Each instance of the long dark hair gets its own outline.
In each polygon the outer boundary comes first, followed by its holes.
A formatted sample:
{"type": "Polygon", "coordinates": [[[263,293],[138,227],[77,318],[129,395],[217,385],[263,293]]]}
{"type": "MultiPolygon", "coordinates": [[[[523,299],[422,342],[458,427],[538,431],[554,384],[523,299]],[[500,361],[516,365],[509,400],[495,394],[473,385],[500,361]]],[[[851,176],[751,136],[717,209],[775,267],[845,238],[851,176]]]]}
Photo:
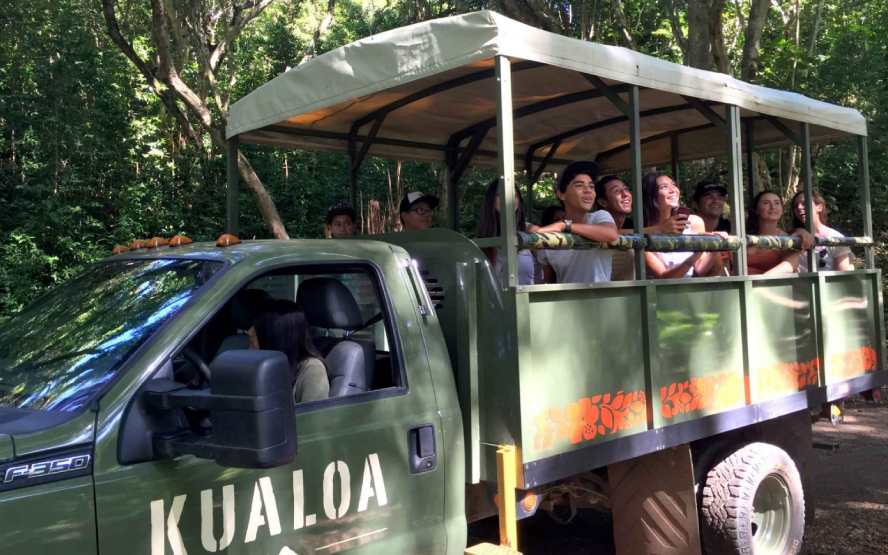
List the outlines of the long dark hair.
{"type": "Polygon", "coordinates": [[[558,211],[564,212],[563,206],[559,205],[553,205],[546,208],[543,212],[541,218],[541,228],[555,223],[555,216],[558,211]]]}
{"type": "Polygon", "coordinates": [[[763,190],[754,196],[754,197],[748,208],[747,220],[746,221],[746,233],[749,235],[758,235],[760,232],[760,219],[757,213],[758,206],[762,197],[766,194],[773,194],[782,199],[779,194],[771,190],[763,190]]]}
{"type": "MultiPolygon", "coordinates": [[[[820,205],[824,207],[818,216],[820,223],[827,224],[828,218],[827,208],[825,200],[819,191],[815,189],[812,192],[813,206],[820,205]]],[[[795,207],[798,196],[804,196],[804,191],[798,191],[792,198],[790,205],[790,209],[793,215],[792,220],[792,227],[798,229],[798,228],[805,229],[805,223],[801,221],[795,213],[795,207]]]]}
{"type": "MultiPolygon", "coordinates": [[[[499,237],[501,232],[499,215],[496,210],[496,201],[498,194],[499,178],[495,178],[488,186],[486,192],[479,225],[476,235],[477,238],[499,237]]],[[[527,228],[524,216],[521,196],[519,193],[515,216],[517,231],[523,231],[527,228]]],[[[494,246],[481,249],[492,263],[496,265],[497,254],[497,250],[494,246]]],[[[501,199],[501,208],[505,204],[501,199]]]]}
{"type": "Polygon", "coordinates": [[[309,332],[309,326],[304,314],[296,303],[288,300],[275,300],[265,306],[265,312],[255,319],[254,325],[260,349],[279,351],[287,355],[289,361],[292,381],[294,382],[298,376],[298,368],[300,363],[307,358],[320,358],[326,369],[326,363],[321,355],[313,345],[309,332]]]}
{"type": "Polygon", "coordinates": [[[662,172],[654,172],[644,176],[642,180],[642,194],[643,224],[645,228],[660,223],[659,188],[657,182],[659,178],[664,176],[672,178],[669,174],[662,172]]]}

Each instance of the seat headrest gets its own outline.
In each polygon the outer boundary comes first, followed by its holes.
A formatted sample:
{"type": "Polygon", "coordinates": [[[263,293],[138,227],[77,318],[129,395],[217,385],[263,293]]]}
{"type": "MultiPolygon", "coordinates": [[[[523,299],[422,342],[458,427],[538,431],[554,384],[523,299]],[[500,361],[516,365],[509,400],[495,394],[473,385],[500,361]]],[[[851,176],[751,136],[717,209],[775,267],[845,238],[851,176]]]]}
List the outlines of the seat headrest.
{"type": "Polygon", "coordinates": [[[230,312],[231,319],[236,329],[241,330],[247,330],[252,327],[255,319],[262,313],[264,306],[271,302],[273,299],[269,293],[260,289],[247,289],[237,293],[231,301],[230,312]]]}
{"type": "Polygon", "coordinates": [[[297,295],[297,303],[302,309],[308,322],[312,326],[328,329],[339,329],[349,331],[362,327],[363,319],[357,303],[353,295],[343,283],[335,279],[319,277],[309,279],[299,284],[297,295]]]}

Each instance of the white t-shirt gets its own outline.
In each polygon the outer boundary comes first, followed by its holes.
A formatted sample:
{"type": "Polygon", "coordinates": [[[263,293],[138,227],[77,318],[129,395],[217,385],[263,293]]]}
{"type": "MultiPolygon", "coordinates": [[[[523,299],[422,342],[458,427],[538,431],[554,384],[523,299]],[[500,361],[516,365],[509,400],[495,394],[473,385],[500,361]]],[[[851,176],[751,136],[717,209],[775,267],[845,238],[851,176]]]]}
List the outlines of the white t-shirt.
{"type": "MultiPolygon", "coordinates": [[[[670,270],[682,264],[695,253],[691,252],[664,252],[662,253],[655,253],[660,257],[664,264],[666,269],[670,270]]],[[[682,278],[688,278],[693,277],[694,268],[692,264],[691,266],[682,278]]],[[[690,227],[686,227],[682,234],[687,235],[691,235],[690,227]]]]}
{"type": "MultiPolygon", "coordinates": [[[[835,269],[835,262],[839,257],[850,254],[852,252],[850,248],[846,246],[839,246],[835,247],[815,247],[815,254],[819,271],[831,271],[835,269]]],[[[799,271],[804,272],[809,272],[808,259],[808,254],[806,250],[801,257],[799,265],[799,271]]],[[[841,233],[831,228],[824,227],[826,231],[825,237],[845,237],[841,233]]]]}
{"type": "MultiPolygon", "coordinates": [[[[613,251],[605,249],[573,249],[569,250],[538,250],[538,259],[541,264],[549,264],[555,272],[558,283],[581,283],[604,282],[611,280],[613,251]]],[[[615,225],[612,215],[603,209],[588,215],[584,224],[598,224],[609,223],[615,225]]]]}
{"type": "MultiPolygon", "coordinates": [[[[519,285],[533,285],[537,280],[541,278],[541,272],[539,264],[529,249],[519,250],[517,257],[517,268],[519,280],[519,285]]],[[[501,248],[497,248],[497,254],[495,270],[501,281],[505,285],[508,281],[503,272],[504,264],[504,259],[501,248]]]]}

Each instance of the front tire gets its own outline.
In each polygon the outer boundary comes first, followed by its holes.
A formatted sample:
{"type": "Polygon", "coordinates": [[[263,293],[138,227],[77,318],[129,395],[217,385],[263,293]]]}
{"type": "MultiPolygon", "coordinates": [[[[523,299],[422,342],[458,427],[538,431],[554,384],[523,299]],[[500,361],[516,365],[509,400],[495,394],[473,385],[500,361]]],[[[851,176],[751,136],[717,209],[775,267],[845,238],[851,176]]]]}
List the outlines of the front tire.
{"type": "Polygon", "coordinates": [[[763,443],[752,443],[734,452],[708,472],[702,492],[701,515],[701,533],[705,554],[712,555],[792,555],[799,553],[802,543],[805,522],[804,497],[800,475],[790,456],[778,447],[763,443]]]}

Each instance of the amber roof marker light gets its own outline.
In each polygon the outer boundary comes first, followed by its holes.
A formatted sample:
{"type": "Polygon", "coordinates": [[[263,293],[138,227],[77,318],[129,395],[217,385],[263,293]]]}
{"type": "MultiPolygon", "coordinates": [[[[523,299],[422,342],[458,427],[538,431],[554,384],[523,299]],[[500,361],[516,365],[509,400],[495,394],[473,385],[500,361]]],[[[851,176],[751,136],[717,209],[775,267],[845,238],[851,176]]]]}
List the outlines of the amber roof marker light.
{"type": "Polygon", "coordinates": [[[155,248],[169,245],[169,241],[160,237],[153,237],[147,244],[147,248],[155,248]]]}
{"type": "Polygon", "coordinates": [[[112,255],[122,254],[123,253],[130,252],[130,248],[123,245],[118,245],[114,247],[112,251],[112,255]]]}
{"type": "Polygon", "coordinates": [[[229,234],[223,234],[217,239],[216,244],[217,247],[226,247],[236,245],[241,243],[241,240],[237,237],[233,235],[229,234]]]}
{"type": "Polygon", "coordinates": [[[148,242],[144,240],[136,240],[131,243],[129,247],[130,250],[137,250],[144,249],[148,247],[148,242]]]}
{"type": "Polygon", "coordinates": [[[186,236],[182,235],[174,235],[169,242],[169,247],[178,247],[193,243],[191,239],[186,236]]]}

